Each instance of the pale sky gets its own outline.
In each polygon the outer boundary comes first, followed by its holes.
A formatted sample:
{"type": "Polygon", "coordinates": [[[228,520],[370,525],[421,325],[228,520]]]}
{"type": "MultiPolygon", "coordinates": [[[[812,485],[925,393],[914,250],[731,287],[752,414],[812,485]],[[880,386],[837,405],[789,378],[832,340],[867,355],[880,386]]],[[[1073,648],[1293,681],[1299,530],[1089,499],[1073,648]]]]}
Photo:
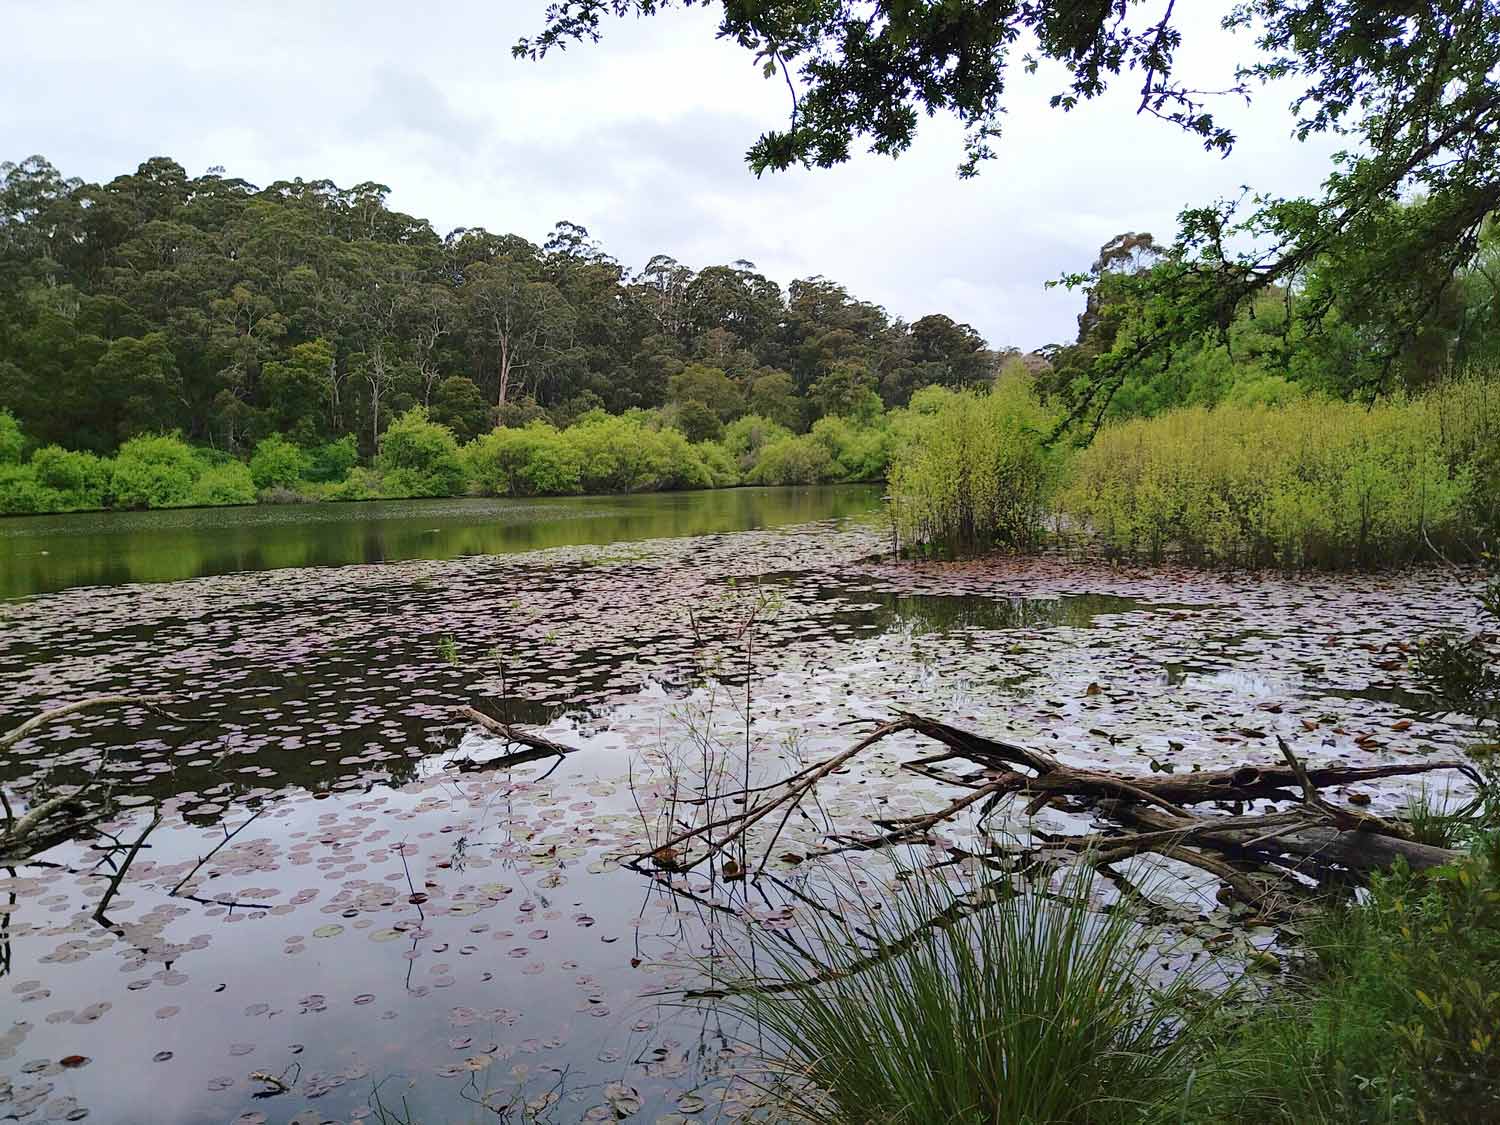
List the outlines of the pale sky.
{"type": "MultiPolygon", "coordinates": [[[[1327,173],[1330,144],[1296,144],[1285,89],[1260,92],[1251,108],[1227,101],[1221,108],[1241,139],[1225,161],[1167,125],[1135,115],[1130,81],[1102,100],[1066,116],[1045,104],[1060,83],[1013,72],[1005,135],[978,180],[958,180],[962,133],[950,121],[927,121],[915,147],[897,161],[863,154],[838,170],[751,175],[742,154],[764,128],[783,125],[790,105],[784,85],[764,80],[748,52],[713,39],[714,13],[700,9],[608,24],[604,41],[535,63],[512,60],[511,43],[541,27],[546,0],[222,2],[218,0],[0,0],[9,47],[0,80],[0,161],[41,153],[67,175],[105,181],[156,155],[172,156],[195,175],[214,165],[257,184],[298,177],[387,183],[392,207],[430,219],[439,232],[476,225],[541,241],[559,218],[584,224],[608,251],[633,270],[661,251],[695,268],[744,258],[781,283],[820,273],[909,320],[938,311],[973,324],[995,346],[1033,347],[1072,339],[1082,297],[1043,285],[1065,271],[1086,269],[1101,243],[1123,230],[1148,230],[1167,241],[1180,208],[1252,187],[1284,193],[1310,193],[1327,173]]],[[[1183,56],[1197,85],[1223,87],[1250,43],[1216,28],[1225,3],[1193,0],[1183,56]]]]}

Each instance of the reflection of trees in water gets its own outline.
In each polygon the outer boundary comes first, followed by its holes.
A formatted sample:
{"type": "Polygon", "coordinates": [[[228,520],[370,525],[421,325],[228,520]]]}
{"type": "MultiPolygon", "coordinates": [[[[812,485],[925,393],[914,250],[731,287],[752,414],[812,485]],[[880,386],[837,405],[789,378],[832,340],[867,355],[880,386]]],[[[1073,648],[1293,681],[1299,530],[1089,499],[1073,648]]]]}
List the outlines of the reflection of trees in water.
{"type": "Polygon", "coordinates": [[[998,631],[1055,626],[1081,628],[1090,626],[1096,616],[1109,613],[1126,613],[1141,607],[1136,599],[1106,595],[1065,595],[1052,599],[1000,598],[972,595],[955,596],[873,594],[869,599],[880,602],[882,608],[873,611],[876,624],[885,628],[901,626],[918,633],[941,633],[964,629],[998,631]]]}
{"type": "Polygon", "coordinates": [[[860,515],[879,507],[879,490],[872,486],[830,486],[809,488],[763,488],[525,501],[462,500],[326,504],[268,510],[258,507],[135,513],[87,513],[47,518],[32,535],[0,537],[0,597],[19,596],[77,586],[176,581],[207,575],[520,552],[550,548],[722,533],[860,515]]]}

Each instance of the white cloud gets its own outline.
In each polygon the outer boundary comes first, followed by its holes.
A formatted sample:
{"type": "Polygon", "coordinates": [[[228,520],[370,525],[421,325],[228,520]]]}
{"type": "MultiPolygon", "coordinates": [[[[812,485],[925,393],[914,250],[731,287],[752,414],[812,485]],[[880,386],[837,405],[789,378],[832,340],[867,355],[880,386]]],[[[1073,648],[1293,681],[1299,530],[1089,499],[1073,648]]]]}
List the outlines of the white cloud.
{"type": "MultiPolygon", "coordinates": [[[[1250,110],[1230,108],[1241,138],[1233,157],[1221,161],[1169,126],[1137,117],[1127,89],[1065,115],[1047,108],[1048,78],[1014,78],[1001,154],[976,181],[958,181],[959,131],[950,122],[929,121],[913,150],[896,162],[864,155],[836,170],[753,177],[742,156],[761,129],[781,122],[787,109],[785,87],[763,81],[748,54],[714,39],[712,13],[699,9],[610,25],[600,46],[579,46],[539,64],[514,61],[509,45],[541,25],[543,0],[454,0],[419,6],[387,1],[237,5],[151,0],[124,5],[80,0],[12,0],[7,12],[10,64],[0,79],[0,159],[43,153],[69,175],[105,180],[154,155],[171,155],[195,173],[215,164],[258,184],[297,176],[390,184],[392,206],[432,219],[437,229],[478,225],[541,239],[557,218],[581,222],[628,266],[665,251],[696,267],[746,257],[780,282],[820,272],[909,319],[940,310],[972,323],[996,345],[1034,346],[1071,337],[1080,297],[1042,285],[1091,261],[1098,246],[1118,231],[1146,229],[1168,237],[1181,207],[1239,191],[1241,183],[1283,192],[1311,190],[1325,173],[1328,148],[1293,143],[1284,90],[1260,94],[1250,110]]],[[[1245,44],[1217,31],[1209,5],[1193,5],[1184,60],[1196,82],[1222,83],[1245,44]]]]}

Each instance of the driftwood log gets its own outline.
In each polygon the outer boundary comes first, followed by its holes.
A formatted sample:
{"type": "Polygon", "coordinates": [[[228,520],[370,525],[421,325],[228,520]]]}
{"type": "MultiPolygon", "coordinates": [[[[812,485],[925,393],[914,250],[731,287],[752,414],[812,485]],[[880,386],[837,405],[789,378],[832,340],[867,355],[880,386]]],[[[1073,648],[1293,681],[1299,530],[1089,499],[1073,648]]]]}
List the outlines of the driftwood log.
{"type": "MultiPolygon", "coordinates": [[[[1132,775],[1071,766],[1042,751],[899,711],[847,749],[773,783],[713,795],[713,801],[683,802],[686,809],[733,805],[733,812],[697,823],[681,823],[631,861],[643,871],[680,873],[717,860],[736,877],[763,874],[784,827],[822,781],[874,745],[900,733],[913,733],[941,745],[942,752],[904,762],[905,768],[962,791],[942,808],[916,816],[875,821],[876,832],[850,836],[830,831],[827,853],[928,841],[935,829],[971,810],[978,812],[977,830],[1003,802],[1022,802],[1029,816],[1052,804],[1093,815],[1105,827],[1084,836],[1032,833],[1034,850],[1081,855],[1103,870],[1130,857],[1152,853],[1197,867],[1220,878],[1227,895],[1247,902],[1263,916],[1284,915],[1314,896],[1325,876],[1360,879],[1402,861],[1414,869],[1430,868],[1459,858],[1456,852],[1416,841],[1404,823],[1374,816],[1351,804],[1336,804],[1323,794],[1327,789],[1381,779],[1453,770],[1483,784],[1469,763],[1449,759],[1374,766],[1305,765],[1280,738],[1281,761],[1179,774],[1132,775]],[[769,827],[758,866],[745,861],[749,835],[759,824],[769,827]]],[[[470,710],[469,718],[527,751],[483,764],[483,768],[571,752],[567,748],[470,710]]]]}

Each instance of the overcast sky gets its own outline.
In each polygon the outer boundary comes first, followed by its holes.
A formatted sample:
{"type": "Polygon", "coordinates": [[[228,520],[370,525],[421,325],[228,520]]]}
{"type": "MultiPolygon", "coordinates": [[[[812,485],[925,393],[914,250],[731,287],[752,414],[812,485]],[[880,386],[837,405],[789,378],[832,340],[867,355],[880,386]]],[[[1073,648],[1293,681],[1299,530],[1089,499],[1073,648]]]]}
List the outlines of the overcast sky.
{"type": "MultiPolygon", "coordinates": [[[[68,175],[104,181],[154,155],[171,155],[195,175],[216,164],[257,184],[295,177],[388,183],[393,207],[430,219],[442,234],[456,226],[482,226],[542,240],[558,218],[580,223],[632,270],[663,251],[694,267],[746,258],[780,283],[820,273],[909,320],[936,311],[973,323],[993,345],[1029,348],[1072,338],[1081,297],[1043,285],[1066,270],[1086,268],[1101,243],[1122,230],[1148,230],[1167,240],[1181,207],[1252,187],[1283,192],[1310,192],[1326,174],[1328,147],[1292,141],[1287,90],[1263,92],[1251,107],[1224,105],[1241,140],[1233,156],[1223,161],[1167,125],[1136,117],[1127,88],[1067,116],[1045,105],[1057,82],[1014,75],[1001,153],[976,180],[957,180],[961,133],[951,122],[928,121],[916,146],[898,161],[863,155],[840,169],[753,177],[742,154],[763,128],[784,124],[789,105],[785,86],[763,80],[749,53],[713,39],[713,14],[700,9],[608,25],[605,42],[534,63],[513,61],[510,44],[541,26],[544,0],[295,2],[0,0],[9,46],[0,82],[0,160],[42,153],[68,175]]],[[[1217,30],[1215,13],[1228,5],[1194,0],[1184,58],[1204,86],[1222,86],[1248,44],[1217,30]]]]}

